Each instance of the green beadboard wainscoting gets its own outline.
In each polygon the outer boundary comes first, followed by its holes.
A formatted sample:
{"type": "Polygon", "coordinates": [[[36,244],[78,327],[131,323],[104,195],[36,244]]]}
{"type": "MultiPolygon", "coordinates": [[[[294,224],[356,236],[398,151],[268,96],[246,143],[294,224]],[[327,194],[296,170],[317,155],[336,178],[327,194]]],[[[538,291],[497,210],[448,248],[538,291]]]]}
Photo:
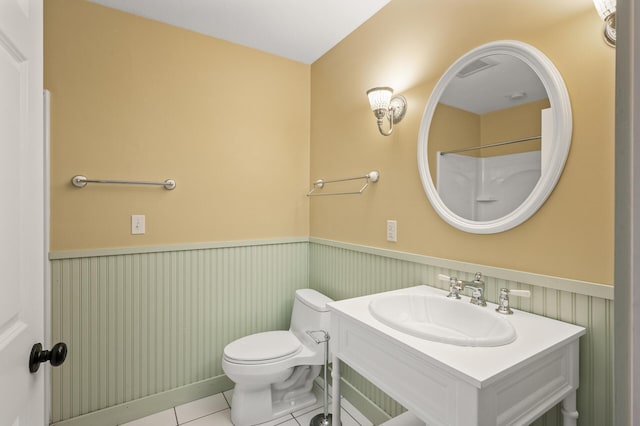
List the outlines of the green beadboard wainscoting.
{"type": "Polygon", "coordinates": [[[308,287],[308,238],[281,241],[227,244],[191,249],[179,247],[58,253],[51,254],[52,286],[52,341],[65,341],[69,349],[67,362],[59,368],[52,369],[51,422],[61,424],[112,425],[168,408],[185,399],[196,399],[231,387],[221,368],[222,350],[227,343],[241,336],[262,331],[288,328],[295,289],[308,287]],[[92,416],[81,416],[98,412],[92,416]]]}
{"type": "MultiPolygon", "coordinates": [[[[600,426],[613,424],[613,288],[609,286],[526,273],[386,250],[311,238],[309,253],[309,283],[311,287],[337,300],[352,297],[424,284],[448,290],[448,283],[437,279],[438,274],[453,275],[466,280],[473,279],[474,271],[482,272],[486,283],[486,293],[488,301],[497,302],[500,287],[529,289],[532,294],[530,299],[512,298],[512,307],[548,317],[584,326],[588,333],[580,339],[580,386],[578,390],[578,410],[580,414],[580,425],[600,426]]],[[[405,409],[346,365],[341,371],[344,380],[348,383],[347,390],[359,394],[352,403],[364,413],[377,418],[376,412],[360,401],[368,400],[392,417],[402,413],[405,409]]],[[[535,422],[536,426],[562,424],[562,417],[557,406],[535,422]]]]}
{"type": "MultiPolygon", "coordinates": [[[[275,240],[51,253],[52,341],[65,341],[69,347],[67,363],[52,370],[51,421],[60,426],[113,425],[228,389],[232,386],[221,370],[221,355],[225,344],[243,335],[288,327],[295,289],[309,287],[316,289],[337,300],[421,284],[444,288],[448,284],[437,280],[437,274],[455,275],[469,280],[475,271],[483,272],[487,285],[487,299],[496,302],[501,287],[530,289],[532,299],[513,299],[514,308],[578,324],[587,328],[587,334],[580,341],[580,387],[577,394],[580,425],[612,425],[613,413],[612,389],[613,383],[613,290],[610,286],[508,270],[313,238],[293,238],[275,240]]],[[[376,424],[403,411],[401,406],[345,365],[343,371],[344,395],[376,424]]],[[[561,416],[557,407],[537,421],[535,425],[561,425],[561,416]]]]}

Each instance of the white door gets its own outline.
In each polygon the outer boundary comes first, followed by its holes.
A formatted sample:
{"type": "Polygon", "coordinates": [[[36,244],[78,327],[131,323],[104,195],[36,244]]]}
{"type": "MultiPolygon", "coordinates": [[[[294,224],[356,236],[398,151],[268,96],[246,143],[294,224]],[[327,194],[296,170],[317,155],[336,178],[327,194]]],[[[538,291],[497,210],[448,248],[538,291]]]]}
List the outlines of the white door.
{"type": "Polygon", "coordinates": [[[42,0],[0,0],[0,426],[40,426],[46,424],[44,386],[47,369],[42,367],[35,375],[30,373],[28,366],[30,352],[34,343],[43,342],[44,318],[44,281],[45,249],[44,245],[43,98],[43,33],[42,0]]]}

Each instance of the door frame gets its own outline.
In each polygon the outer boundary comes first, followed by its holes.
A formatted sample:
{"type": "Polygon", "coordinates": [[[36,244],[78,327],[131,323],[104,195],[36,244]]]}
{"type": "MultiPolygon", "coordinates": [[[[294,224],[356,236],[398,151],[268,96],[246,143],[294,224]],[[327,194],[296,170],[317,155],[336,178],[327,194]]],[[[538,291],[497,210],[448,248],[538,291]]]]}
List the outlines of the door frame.
{"type": "MultiPolygon", "coordinates": [[[[43,178],[44,208],[44,267],[43,288],[44,308],[44,348],[50,348],[52,344],[51,333],[51,263],[49,259],[50,241],[50,159],[51,93],[44,88],[43,93],[43,178]]],[[[45,379],[44,401],[45,417],[48,423],[51,419],[51,375],[50,366],[47,364],[45,379]]]]}
{"type": "Polygon", "coordinates": [[[640,185],[633,184],[640,181],[640,56],[636,53],[640,47],[640,7],[635,0],[619,0],[617,4],[616,22],[617,30],[616,55],[615,132],[615,240],[614,291],[615,309],[614,316],[615,326],[614,381],[614,408],[615,424],[621,426],[640,424],[640,201],[640,185]]]}

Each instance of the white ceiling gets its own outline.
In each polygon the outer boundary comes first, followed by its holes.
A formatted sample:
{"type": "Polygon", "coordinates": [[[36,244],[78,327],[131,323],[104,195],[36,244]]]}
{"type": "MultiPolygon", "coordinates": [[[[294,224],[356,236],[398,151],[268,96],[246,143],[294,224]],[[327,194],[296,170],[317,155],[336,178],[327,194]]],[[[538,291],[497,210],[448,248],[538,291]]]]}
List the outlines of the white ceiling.
{"type": "Polygon", "coordinates": [[[312,63],[337,44],[344,38],[387,4],[391,0],[325,0],[319,1],[301,0],[106,0],[89,0],[102,5],[239,44],[308,64],[312,63]]]}
{"type": "Polygon", "coordinates": [[[506,55],[491,55],[481,59],[494,65],[462,78],[456,75],[447,86],[440,99],[441,103],[477,114],[483,114],[543,99],[548,97],[545,87],[533,69],[523,61],[514,57],[506,55]]]}

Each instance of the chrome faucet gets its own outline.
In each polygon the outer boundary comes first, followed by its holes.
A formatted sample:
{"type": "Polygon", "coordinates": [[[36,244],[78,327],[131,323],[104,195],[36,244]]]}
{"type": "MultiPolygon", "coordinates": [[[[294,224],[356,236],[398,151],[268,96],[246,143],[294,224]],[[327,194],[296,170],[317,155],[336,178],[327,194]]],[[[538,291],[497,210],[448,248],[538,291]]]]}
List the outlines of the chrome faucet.
{"type": "Polygon", "coordinates": [[[485,284],[482,278],[482,273],[477,272],[473,281],[462,281],[455,277],[451,277],[444,275],[438,275],[441,280],[449,281],[449,294],[446,296],[450,298],[460,299],[460,292],[468,288],[472,290],[472,293],[470,302],[479,306],[487,306],[484,296],[485,288],[485,284]]]}
{"type": "Polygon", "coordinates": [[[479,306],[488,306],[484,297],[485,289],[485,283],[482,279],[482,275],[480,272],[476,272],[474,280],[469,282],[461,281],[461,285],[463,290],[469,289],[472,290],[472,293],[470,302],[479,306]]]}
{"type": "Polygon", "coordinates": [[[510,304],[509,296],[530,297],[532,293],[528,290],[512,290],[505,288],[500,288],[499,303],[496,309],[497,312],[502,314],[509,315],[513,314],[510,304]]]}
{"type": "Polygon", "coordinates": [[[459,280],[455,277],[448,277],[449,283],[450,284],[449,293],[446,297],[451,298],[460,299],[460,295],[459,294],[463,289],[461,285],[462,281],[459,280]]]}

